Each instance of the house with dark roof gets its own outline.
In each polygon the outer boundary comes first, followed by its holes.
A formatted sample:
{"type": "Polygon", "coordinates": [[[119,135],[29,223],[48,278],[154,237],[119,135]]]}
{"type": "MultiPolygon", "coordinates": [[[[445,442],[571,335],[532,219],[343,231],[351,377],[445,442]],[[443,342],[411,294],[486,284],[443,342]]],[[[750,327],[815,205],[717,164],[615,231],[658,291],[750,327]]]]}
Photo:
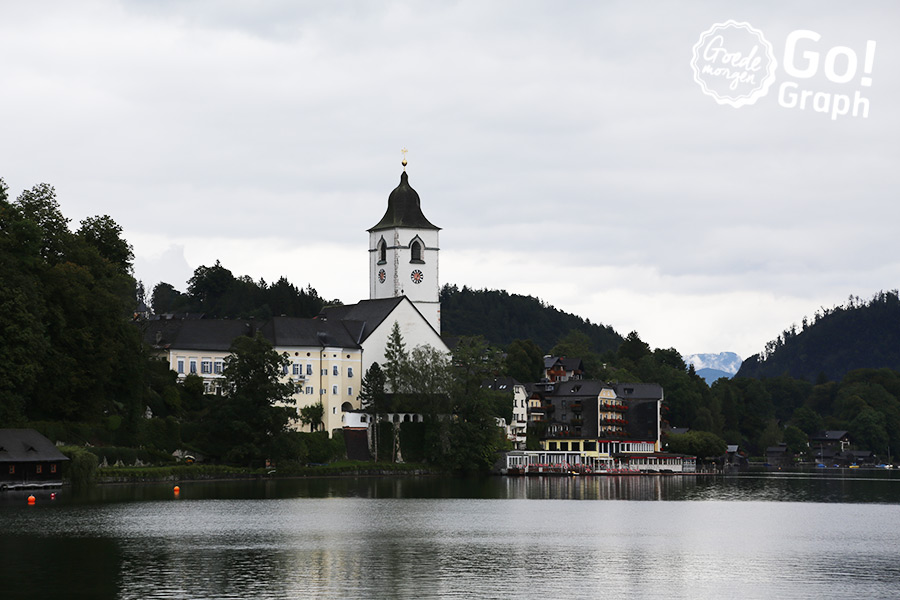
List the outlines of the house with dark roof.
{"type": "Polygon", "coordinates": [[[59,485],[62,480],[61,464],[69,459],[61,453],[51,441],[33,429],[0,429],[0,489],[19,487],[35,487],[59,485]]]}
{"type": "Polygon", "coordinates": [[[681,470],[685,459],[660,452],[660,409],[663,398],[663,390],[659,384],[627,383],[610,384],[594,380],[570,380],[556,383],[544,382],[527,386],[529,407],[529,422],[543,426],[545,433],[540,445],[547,452],[579,452],[588,463],[605,468],[619,467],[646,470],[658,469],[681,470]]]}
{"type": "Polygon", "coordinates": [[[582,379],[584,371],[582,359],[576,358],[545,356],[543,368],[543,380],[551,382],[555,382],[568,381],[574,379],[582,379]]]}

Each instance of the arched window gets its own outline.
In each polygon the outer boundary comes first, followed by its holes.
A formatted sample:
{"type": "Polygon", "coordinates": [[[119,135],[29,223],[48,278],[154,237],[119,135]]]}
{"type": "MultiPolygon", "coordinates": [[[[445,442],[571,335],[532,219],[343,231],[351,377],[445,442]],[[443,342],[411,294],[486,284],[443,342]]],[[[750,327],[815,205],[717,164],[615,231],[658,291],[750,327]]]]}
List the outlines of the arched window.
{"type": "Polygon", "coordinates": [[[423,263],[422,254],[422,244],[420,240],[416,239],[417,240],[413,240],[410,246],[411,256],[410,263],[423,263]]]}
{"type": "Polygon", "coordinates": [[[383,237],[381,239],[378,243],[377,250],[378,248],[378,264],[386,264],[386,243],[383,237]]]}

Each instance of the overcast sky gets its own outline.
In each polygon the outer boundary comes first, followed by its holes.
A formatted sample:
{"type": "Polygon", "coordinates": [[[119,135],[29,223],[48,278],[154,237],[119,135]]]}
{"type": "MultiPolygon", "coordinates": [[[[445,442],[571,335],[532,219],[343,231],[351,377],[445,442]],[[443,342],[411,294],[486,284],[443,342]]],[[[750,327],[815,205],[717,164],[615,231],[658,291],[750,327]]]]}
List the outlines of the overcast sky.
{"type": "MultiPolygon", "coordinates": [[[[2,130],[0,173],[14,195],[42,181],[55,185],[62,210],[75,226],[86,216],[108,214],[121,225],[136,254],[136,275],[149,289],[162,280],[183,290],[195,267],[220,261],[235,274],[314,286],[323,297],[353,302],[368,297],[367,229],[380,219],[401,172],[400,148],[408,148],[409,176],[428,219],[441,227],[441,281],[527,294],[626,334],[635,329],[652,347],[674,347],[683,353],[734,351],[745,357],[816,309],[897,287],[900,274],[898,185],[900,145],[897,27],[900,8],[895,2],[844,3],[414,2],[179,1],[151,2],[101,0],[92,2],[4,2],[0,8],[0,66],[2,130]],[[771,45],[778,64],[769,94],[739,109],[718,103],[695,82],[690,59],[702,33],[727,19],[751,24],[771,45]],[[868,117],[839,116],[779,106],[779,85],[790,80],[801,90],[863,96],[869,101],[868,117]],[[817,52],[820,66],[811,78],[792,78],[782,69],[787,36],[795,30],[815,30],[822,38],[804,41],[797,52],[817,52]],[[855,78],[841,84],[827,80],[824,64],[830,49],[848,47],[859,56],[855,78]],[[877,42],[868,87],[861,86],[868,40],[877,42]]],[[[832,55],[835,74],[850,68],[847,53],[832,55]]]]}

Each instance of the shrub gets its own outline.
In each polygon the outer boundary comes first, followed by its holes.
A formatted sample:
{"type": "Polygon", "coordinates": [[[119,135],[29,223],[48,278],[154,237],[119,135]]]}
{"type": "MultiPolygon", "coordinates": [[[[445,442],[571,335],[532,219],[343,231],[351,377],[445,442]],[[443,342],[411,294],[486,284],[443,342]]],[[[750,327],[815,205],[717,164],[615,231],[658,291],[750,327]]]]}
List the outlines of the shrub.
{"type": "Polygon", "coordinates": [[[94,482],[97,471],[98,460],[96,455],[83,448],[76,446],[63,446],[59,450],[70,459],[63,467],[63,475],[69,479],[74,489],[80,489],[94,482]]]}

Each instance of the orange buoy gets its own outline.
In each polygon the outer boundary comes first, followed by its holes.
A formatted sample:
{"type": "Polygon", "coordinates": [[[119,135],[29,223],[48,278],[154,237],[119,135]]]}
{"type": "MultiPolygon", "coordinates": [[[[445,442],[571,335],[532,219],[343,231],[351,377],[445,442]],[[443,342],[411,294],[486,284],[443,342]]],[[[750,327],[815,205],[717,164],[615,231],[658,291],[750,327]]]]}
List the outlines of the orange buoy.
{"type": "Polygon", "coordinates": [[[173,490],[176,496],[180,494],[180,487],[176,485],[173,490]]]}
{"type": "Polygon", "coordinates": [[[29,505],[33,505],[36,503],[36,499],[34,495],[30,495],[29,497],[28,495],[27,501],[29,505]]]}

